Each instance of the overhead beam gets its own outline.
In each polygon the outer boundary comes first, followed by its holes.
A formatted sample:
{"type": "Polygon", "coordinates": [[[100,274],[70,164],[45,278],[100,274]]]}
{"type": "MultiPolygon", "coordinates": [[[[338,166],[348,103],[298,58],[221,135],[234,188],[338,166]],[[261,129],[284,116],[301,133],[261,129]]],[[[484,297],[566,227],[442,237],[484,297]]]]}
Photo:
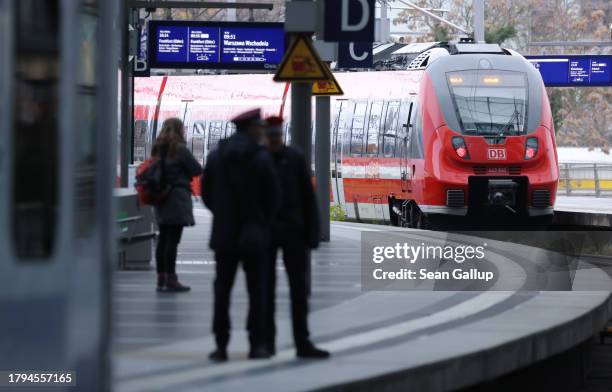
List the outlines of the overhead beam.
{"type": "Polygon", "coordinates": [[[235,9],[258,9],[273,10],[273,3],[252,3],[240,2],[232,3],[224,2],[174,1],[162,1],[128,0],[127,5],[132,8],[159,8],[168,9],[170,8],[175,9],[198,8],[235,9]]]}

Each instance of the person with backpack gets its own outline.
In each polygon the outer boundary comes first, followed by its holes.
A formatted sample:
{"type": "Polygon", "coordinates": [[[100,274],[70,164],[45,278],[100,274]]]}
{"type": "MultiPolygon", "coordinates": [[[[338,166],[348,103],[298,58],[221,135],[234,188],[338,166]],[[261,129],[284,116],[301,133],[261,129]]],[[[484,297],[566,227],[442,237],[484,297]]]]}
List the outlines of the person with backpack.
{"type": "Polygon", "coordinates": [[[153,162],[139,179],[148,178],[148,187],[155,210],[155,215],[159,230],[156,249],[157,278],[157,292],[188,292],[191,288],[181,284],[178,280],[176,269],[177,250],[179,245],[184,227],[195,225],[191,193],[191,182],[193,177],[201,175],[203,168],[187,148],[185,139],[183,122],[177,118],[169,118],[163,122],[162,128],[152,149],[151,158],[153,162]]]}
{"type": "Polygon", "coordinates": [[[259,108],[235,117],[236,133],[220,142],[218,147],[209,154],[201,182],[203,202],[213,215],[213,222],[210,244],[215,253],[216,267],[216,277],[214,283],[214,303],[213,326],[217,349],[210,354],[210,359],[219,362],[228,360],[227,347],[230,337],[230,322],[229,311],[231,291],[239,263],[245,271],[249,298],[248,329],[250,346],[249,359],[269,358],[271,355],[266,344],[267,296],[266,283],[269,259],[268,254],[271,232],[271,219],[275,216],[280,199],[280,184],[270,155],[261,144],[263,137],[263,124],[259,108]]]}

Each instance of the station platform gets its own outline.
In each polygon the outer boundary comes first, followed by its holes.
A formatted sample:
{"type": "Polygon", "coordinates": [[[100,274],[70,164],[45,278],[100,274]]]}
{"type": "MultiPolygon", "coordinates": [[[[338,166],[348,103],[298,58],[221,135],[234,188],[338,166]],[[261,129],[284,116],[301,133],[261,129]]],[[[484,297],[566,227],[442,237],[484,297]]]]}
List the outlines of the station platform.
{"type": "Polygon", "coordinates": [[[612,227],[612,198],[608,197],[578,196],[572,196],[558,195],[555,204],[555,223],[560,225],[577,226],[606,227],[612,227]]]}
{"type": "MultiPolygon", "coordinates": [[[[205,209],[195,209],[197,225],[185,231],[179,252],[178,273],[184,283],[193,286],[188,294],[159,294],[154,291],[155,271],[118,271],[114,277],[113,316],[114,339],[113,360],[114,390],[123,392],[150,391],[213,391],[400,390],[436,391],[453,390],[482,383],[568,350],[590,339],[612,315],[612,279],[600,269],[586,263],[576,271],[568,291],[529,290],[525,270],[542,267],[542,251],[523,246],[499,245],[492,240],[490,247],[496,253],[494,264],[511,278],[514,290],[496,291],[494,287],[487,291],[361,291],[360,238],[362,231],[388,231],[390,227],[339,222],[332,223],[332,240],[312,253],[312,289],[310,323],[312,338],[318,345],[333,352],[331,359],[319,361],[296,359],[291,336],[288,290],[281,263],[278,268],[277,311],[277,355],[269,360],[250,361],[246,359],[248,347],[245,331],[247,296],[241,272],[234,287],[231,312],[234,332],[229,346],[230,362],[215,365],[206,358],[214,344],[210,331],[212,312],[212,281],[214,277],[214,258],[207,246],[211,216],[205,209]]],[[[399,236],[445,240],[444,233],[404,230],[399,236]]]]}
{"type": "Polygon", "coordinates": [[[607,197],[579,196],[571,196],[559,195],[556,200],[555,210],[558,211],[571,212],[592,213],[599,214],[601,213],[612,214],[612,198],[607,197]]]}

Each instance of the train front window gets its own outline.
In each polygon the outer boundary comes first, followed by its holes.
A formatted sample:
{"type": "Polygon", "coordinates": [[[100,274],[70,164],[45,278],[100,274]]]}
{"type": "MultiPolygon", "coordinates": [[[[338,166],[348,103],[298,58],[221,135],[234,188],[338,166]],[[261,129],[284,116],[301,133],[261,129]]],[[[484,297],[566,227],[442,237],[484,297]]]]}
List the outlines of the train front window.
{"type": "Polygon", "coordinates": [[[527,79],[524,73],[519,72],[492,70],[471,70],[467,71],[450,72],[446,74],[449,87],[455,111],[460,123],[462,133],[467,135],[500,136],[508,135],[508,136],[524,134],[527,108],[527,79]]]}

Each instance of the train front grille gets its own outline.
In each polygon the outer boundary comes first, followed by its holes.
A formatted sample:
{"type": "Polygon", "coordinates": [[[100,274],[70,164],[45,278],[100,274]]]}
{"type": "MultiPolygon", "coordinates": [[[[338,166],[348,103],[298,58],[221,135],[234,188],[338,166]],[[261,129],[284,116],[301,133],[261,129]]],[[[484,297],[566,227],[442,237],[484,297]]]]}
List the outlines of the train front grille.
{"type": "Polygon", "coordinates": [[[448,207],[464,207],[465,205],[465,195],[463,190],[457,189],[452,189],[447,191],[447,201],[446,203],[448,207]]]}
{"type": "Polygon", "coordinates": [[[520,175],[521,173],[521,167],[519,166],[509,166],[508,169],[508,173],[511,175],[520,175]]]}
{"type": "Polygon", "coordinates": [[[495,174],[502,175],[506,174],[516,176],[521,175],[522,171],[521,166],[498,166],[490,167],[482,165],[474,165],[473,170],[474,174],[479,175],[495,174]]]}
{"type": "Polygon", "coordinates": [[[550,200],[551,196],[549,190],[539,189],[540,190],[537,189],[533,191],[532,199],[532,203],[533,207],[538,208],[545,208],[550,206],[551,205],[550,200]]]}
{"type": "Polygon", "coordinates": [[[485,166],[475,166],[474,165],[473,170],[476,175],[486,175],[488,172],[488,168],[485,166]]]}

